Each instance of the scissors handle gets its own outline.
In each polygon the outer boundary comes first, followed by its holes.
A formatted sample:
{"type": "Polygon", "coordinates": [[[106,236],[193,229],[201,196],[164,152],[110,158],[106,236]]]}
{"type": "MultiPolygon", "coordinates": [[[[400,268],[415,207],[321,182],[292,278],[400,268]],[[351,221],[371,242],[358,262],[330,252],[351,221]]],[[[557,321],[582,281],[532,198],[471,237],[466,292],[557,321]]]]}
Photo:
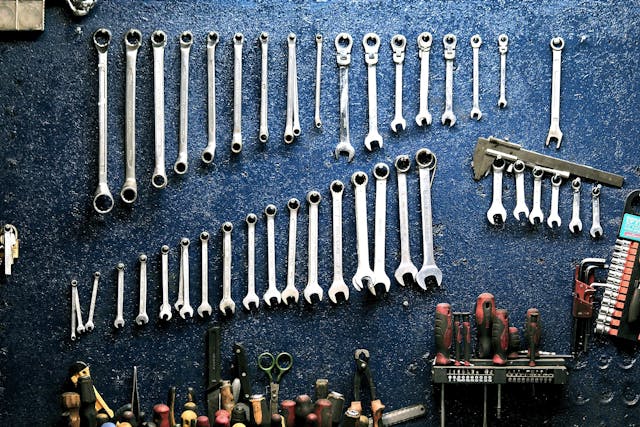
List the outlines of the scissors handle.
{"type": "Polygon", "coordinates": [[[278,371],[277,377],[275,382],[280,382],[282,375],[290,370],[293,364],[293,358],[291,354],[287,352],[279,353],[275,359],[275,364],[279,372],[278,371]]]}

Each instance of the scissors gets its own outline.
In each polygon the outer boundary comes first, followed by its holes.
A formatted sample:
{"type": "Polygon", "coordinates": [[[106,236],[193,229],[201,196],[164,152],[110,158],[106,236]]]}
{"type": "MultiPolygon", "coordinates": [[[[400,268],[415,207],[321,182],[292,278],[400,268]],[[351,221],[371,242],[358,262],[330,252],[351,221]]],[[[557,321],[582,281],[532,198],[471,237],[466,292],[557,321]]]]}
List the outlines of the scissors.
{"type": "Polygon", "coordinates": [[[276,414],[278,410],[279,383],[283,375],[290,370],[293,364],[293,358],[291,354],[286,352],[279,353],[275,356],[268,352],[263,352],[258,358],[258,364],[260,369],[266,373],[270,380],[270,410],[271,414],[276,414]]]}

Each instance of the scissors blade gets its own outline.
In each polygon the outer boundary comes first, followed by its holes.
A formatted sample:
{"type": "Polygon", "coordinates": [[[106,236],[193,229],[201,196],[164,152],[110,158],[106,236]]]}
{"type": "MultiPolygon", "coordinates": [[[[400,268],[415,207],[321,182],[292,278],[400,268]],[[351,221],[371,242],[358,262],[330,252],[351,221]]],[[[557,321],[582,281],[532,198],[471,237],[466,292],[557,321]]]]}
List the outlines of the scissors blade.
{"type": "Polygon", "coordinates": [[[278,413],[278,409],[279,389],[279,384],[271,381],[270,386],[270,411],[271,415],[276,414],[278,413]]]}

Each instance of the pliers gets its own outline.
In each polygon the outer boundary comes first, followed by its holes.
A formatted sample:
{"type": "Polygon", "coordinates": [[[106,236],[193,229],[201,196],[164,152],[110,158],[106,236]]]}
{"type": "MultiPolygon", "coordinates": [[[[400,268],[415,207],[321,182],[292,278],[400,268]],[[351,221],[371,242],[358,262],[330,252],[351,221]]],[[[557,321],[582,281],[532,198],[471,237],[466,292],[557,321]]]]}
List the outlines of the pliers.
{"type": "Polygon", "coordinates": [[[369,387],[373,424],[374,427],[383,427],[382,420],[382,414],[385,408],[380,399],[376,399],[376,389],[369,366],[370,354],[368,350],[364,349],[357,349],[354,354],[354,358],[356,362],[356,372],[354,376],[354,400],[351,404],[349,409],[362,414],[362,405],[360,397],[362,377],[364,377],[369,387]]]}

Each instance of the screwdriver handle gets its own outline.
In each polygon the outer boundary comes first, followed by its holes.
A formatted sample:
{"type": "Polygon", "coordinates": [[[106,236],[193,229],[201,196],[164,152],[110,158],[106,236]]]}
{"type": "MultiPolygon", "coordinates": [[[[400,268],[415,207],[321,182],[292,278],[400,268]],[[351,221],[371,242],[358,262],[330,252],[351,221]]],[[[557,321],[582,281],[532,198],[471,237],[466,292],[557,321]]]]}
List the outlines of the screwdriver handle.
{"type": "Polygon", "coordinates": [[[206,416],[202,415],[203,416],[198,416],[196,420],[196,427],[211,427],[209,420],[210,419],[206,416]]]}
{"type": "Polygon", "coordinates": [[[517,354],[520,349],[521,343],[520,336],[518,328],[513,326],[509,326],[509,351],[508,358],[516,358],[517,354]]]}
{"type": "Polygon", "coordinates": [[[168,406],[162,403],[154,405],[153,410],[153,421],[156,423],[157,427],[170,427],[169,414],[170,410],[168,406]]]}
{"type": "Polygon", "coordinates": [[[67,392],[62,394],[62,405],[65,409],[68,416],[68,427],[80,427],[80,417],[79,412],[81,403],[79,394],[74,392],[67,392]]]}
{"type": "Polygon", "coordinates": [[[493,358],[493,364],[498,365],[505,365],[507,361],[507,354],[509,347],[509,333],[508,314],[507,310],[501,309],[497,309],[493,318],[492,325],[492,345],[494,353],[493,358]]]}
{"type": "Polygon", "coordinates": [[[448,365],[450,361],[450,349],[452,342],[452,317],[450,304],[446,303],[441,303],[436,306],[435,323],[435,329],[434,333],[435,337],[436,352],[435,365],[448,365]]]}
{"type": "Polygon", "coordinates": [[[476,308],[475,312],[478,337],[478,358],[491,358],[491,337],[492,331],[491,326],[493,317],[495,314],[495,299],[493,295],[489,293],[483,293],[478,296],[476,303],[476,308]]]}
{"type": "Polygon", "coordinates": [[[314,412],[318,419],[318,427],[332,427],[332,405],[330,401],[325,398],[321,398],[316,400],[314,407],[314,412]]]}
{"type": "Polygon", "coordinates": [[[541,335],[541,326],[539,309],[531,308],[527,310],[525,322],[525,334],[527,339],[528,345],[529,366],[536,366],[535,359],[539,354],[538,348],[541,335]]]}
{"type": "Polygon", "coordinates": [[[455,343],[454,347],[455,349],[455,353],[454,362],[455,366],[461,366],[461,351],[462,341],[461,318],[461,313],[453,313],[453,332],[455,339],[455,343]]]}
{"type": "Polygon", "coordinates": [[[284,418],[285,423],[285,427],[295,427],[295,409],[296,403],[292,400],[285,400],[281,402],[282,414],[284,418]]]}
{"type": "Polygon", "coordinates": [[[464,356],[464,366],[470,366],[471,340],[470,317],[470,313],[466,312],[462,314],[462,333],[464,341],[464,348],[463,352],[464,356]]]}

